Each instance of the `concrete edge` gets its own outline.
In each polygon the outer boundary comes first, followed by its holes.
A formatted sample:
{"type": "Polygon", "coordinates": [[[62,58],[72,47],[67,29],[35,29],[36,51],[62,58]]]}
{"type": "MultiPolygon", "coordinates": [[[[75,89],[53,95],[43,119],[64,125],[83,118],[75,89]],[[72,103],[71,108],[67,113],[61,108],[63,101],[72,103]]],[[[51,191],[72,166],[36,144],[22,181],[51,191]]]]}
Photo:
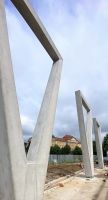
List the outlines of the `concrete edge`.
{"type": "Polygon", "coordinates": [[[67,181],[71,181],[72,177],[73,177],[78,174],[82,172],[83,170],[84,169],[74,172],[74,175],[69,175],[62,177],[59,178],[49,182],[50,183],[45,184],[44,192],[51,189],[59,186],[59,183],[63,182],[64,183],[69,182],[67,181]]]}

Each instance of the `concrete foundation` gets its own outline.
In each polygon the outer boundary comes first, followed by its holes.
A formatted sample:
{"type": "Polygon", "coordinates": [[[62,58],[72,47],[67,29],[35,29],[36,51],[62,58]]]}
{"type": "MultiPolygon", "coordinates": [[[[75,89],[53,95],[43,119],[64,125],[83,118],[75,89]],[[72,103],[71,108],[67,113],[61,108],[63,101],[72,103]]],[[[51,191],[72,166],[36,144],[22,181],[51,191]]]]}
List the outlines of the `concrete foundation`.
{"type": "Polygon", "coordinates": [[[93,124],[95,136],[96,144],[97,154],[98,158],[98,162],[99,168],[104,168],[103,155],[102,147],[101,136],[101,127],[97,121],[96,118],[93,118],[93,124]]]}
{"type": "Polygon", "coordinates": [[[94,169],[93,158],[93,154],[92,137],[92,115],[91,110],[88,104],[81,93],[81,91],[80,90],[75,92],[76,97],[76,101],[78,117],[79,127],[81,142],[82,151],[83,155],[84,166],[85,172],[85,176],[87,177],[91,177],[91,179],[94,175],[94,169]],[[86,109],[87,113],[87,121],[86,126],[84,120],[84,119],[83,106],[86,109]]]}
{"type": "Polygon", "coordinates": [[[27,0],[12,0],[12,1],[26,20],[29,25],[35,33],[42,44],[52,59],[53,60],[53,64],[48,83],[46,89],[41,108],[39,114],[30,149],[27,158],[25,153],[23,137],[18,105],[15,86],[9,44],[7,29],[6,18],[4,4],[4,0],[0,0],[0,200],[42,200],[43,196],[44,184],[46,175],[49,153],[52,132],[54,123],[54,119],[58,94],[61,73],[62,63],[62,59],[59,53],[49,35],[38,17],[35,12],[32,8],[27,0]],[[42,37],[38,36],[41,35],[42,37]]]}

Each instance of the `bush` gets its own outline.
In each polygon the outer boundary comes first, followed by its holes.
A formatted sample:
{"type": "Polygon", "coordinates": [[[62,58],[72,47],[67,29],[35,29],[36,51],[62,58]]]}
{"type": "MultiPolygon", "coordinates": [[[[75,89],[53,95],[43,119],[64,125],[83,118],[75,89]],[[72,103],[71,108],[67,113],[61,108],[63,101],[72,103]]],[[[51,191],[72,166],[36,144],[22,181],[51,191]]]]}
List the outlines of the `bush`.
{"type": "Polygon", "coordinates": [[[108,147],[108,135],[107,133],[105,137],[104,137],[102,146],[103,148],[103,154],[106,158],[107,155],[108,147]]]}
{"type": "Polygon", "coordinates": [[[61,154],[62,154],[66,155],[71,153],[71,149],[69,145],[66,144],[62,149],[61,147],[61,154]]]}
{"type": "Polygon", "coordinates": [[[97,155],[96,145],[96,141],[93,141],[93,155],[97,155]]]}
{"type": "Polygon", "coordinates": [[[72,152],[73,155],[82,155],[82,149],[80,147],[76,146],[74,150],[72,152]]]}
{"type": "Polygon", "coordinates": [[[61,154],[61,150],[59,146],[57,145],[53,145],[55,146],[51,146],[50,150],[50,154],[57,154],[55,155],[61,154]]]}

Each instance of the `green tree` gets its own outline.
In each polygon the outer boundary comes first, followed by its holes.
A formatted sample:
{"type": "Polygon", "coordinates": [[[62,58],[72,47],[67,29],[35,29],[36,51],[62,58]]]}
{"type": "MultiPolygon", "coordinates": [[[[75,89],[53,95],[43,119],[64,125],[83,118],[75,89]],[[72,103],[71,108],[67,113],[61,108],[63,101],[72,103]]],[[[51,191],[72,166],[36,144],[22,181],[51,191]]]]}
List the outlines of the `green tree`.
{"type": "Polygon", "coordinates": [[[65,146],[61,148],[61,154],[62,154],[66,155],[71,153],[71,149],[69,145],[67,143],[65,146]]]}
{"type": "Polygon", "coordinates": [[[82,151],[80,147],[78,146],[76,146],[74,150],[72,152],[73,155],[82,155],[82,151]]]}
{"type": "Polygon", "coordinates": [[[93,155],[97,155],[96,145],[96,141],[93,141],[93,155]]]}
{"type": "Polygon", "coordinates": [[[61,150],[59,146],[55,144],[54,146],[51,146],[50,150],[50,154],[57,154],[55,155],[61,154],[61,150]]]}
{"type": "Polygon", "coordinates": [[[108,146],[108,135],[107,133],[105,137],[104,137],[102,146],[103,148],[103,155],[106,156],[107,156],[108,146]]]}

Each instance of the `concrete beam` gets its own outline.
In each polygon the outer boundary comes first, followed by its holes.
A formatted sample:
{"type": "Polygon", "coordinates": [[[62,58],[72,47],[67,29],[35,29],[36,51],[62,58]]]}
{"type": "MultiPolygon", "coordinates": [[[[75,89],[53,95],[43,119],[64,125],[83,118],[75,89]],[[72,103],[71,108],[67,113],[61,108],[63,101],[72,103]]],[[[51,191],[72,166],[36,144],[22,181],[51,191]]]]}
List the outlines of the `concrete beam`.
{"type": "Polygon", "coordinates": [[[77,111],[78,117],[79,127],[81,142],[82,149],[83,155],[84,166],[85,172],[86,177],[88,177],[92,178],[94,175],[94,171],[93,158],[93,154],[92,137],[92,115],[91,110],[88,104],[85,99],[81,93],[81,91],[79,90],[75,92],[76,99],[77,111]],[[83,110],[83,106],[84,106],[87,112],[87,122],[86,126],[85,126],[83,110]]]}
{"type": "Polygon", "coordinates": [[[95,136],[96,144],[97,154],[98,158],[98,162],[99,168],[104,168],[103,155],[102,147],[101,136],[101,127],[99,123],[97,122],[96,118],[93,118],[93,124],[95,136]]]}
{"type": "Polygon", "coordinates": [[[62,59],[61,55],[60,54],[52,40],[50,36],[46,30],[38,16],[35,11],[30,4],[28,0],[11,0],[14,5],[15,5],[17,9],[23,17],[32,30],[39,40],[51,58],[55,63],[57,60],[62,59]]]}

